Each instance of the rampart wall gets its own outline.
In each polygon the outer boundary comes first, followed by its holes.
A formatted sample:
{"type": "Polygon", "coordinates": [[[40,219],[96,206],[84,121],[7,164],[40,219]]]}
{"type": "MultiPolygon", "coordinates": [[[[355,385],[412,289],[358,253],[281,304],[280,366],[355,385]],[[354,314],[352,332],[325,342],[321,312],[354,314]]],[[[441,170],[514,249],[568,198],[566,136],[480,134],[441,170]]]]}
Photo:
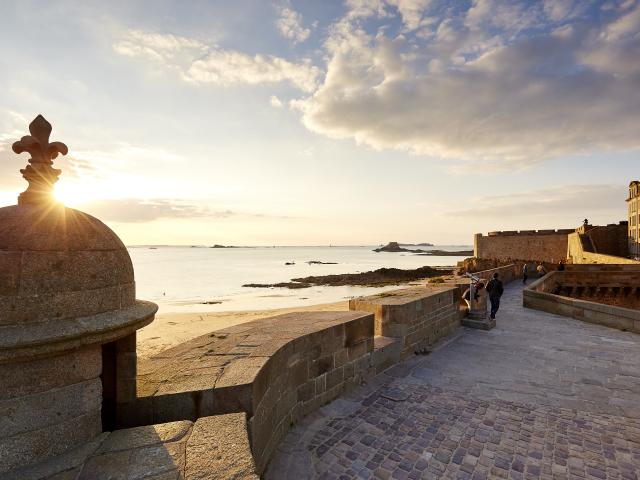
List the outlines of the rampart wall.
{"type": "Polygon", "coordinates": [[[491,232],[487,235],[478,234],[474,235],[474,256],[478,258],[494,259],[500,261],[512,261],[517,260],[556,263],[567,258],[567,249],[568,235],[576,231],[572,229],[561,229],[559,230],[532,230],[510,231],[491,232]]]}
{"type": "Polygon", "coordinates": [[[598,226],[587,230],[587,234],[591,239],[597,253],[619,257],[628,257],[628,226],[627,222],[621,222],[618,224],[612,224],[604,226],[598,226]]]}
{"type": "MultiPolygon", "coordinates": [[[[523,306],[536,309],[622,330],[640,333],[640,312],[636,309],[640,298],[638,283],[640,275],[640,269],[636,267],[613,270],[584,270],[576,269],[563,272],[552,272],[525,288],[523,292],[523,306]]],[[[621,265],[617,267],[632,267],[629,265],[621,265]]]]}
{"type": "Polygon", "coordinates": [[[595,252],[597,248],[594,243],[587,234],[582,234],[575,232],[568,235],[567,246],[567,257],[570,262],[574,264],[623,264],[640,265],[640,262],[632,259],[595,252]]]}
{"type": "MultiPolygon", "coordinates": [[[[453,284],[403,289],[351,300],[349,312],[304,312],[288,314],[238,325],[197,338],[140,362],[138,372],[138,398],[118,406],[120,427],[135,427],[131,431],[161,422],[190,421],[196,425],[236,413],[246,414],[246,421],[234,424],[235,437],[249,439],[250,459],[244,447],[218,462],[219,471],[226,471],[234,457],[243,459],[244,470],[259,474],[264,471],[275,448],[291,426],[316,409],[336,398],[345,391],[418,351],[427,349],[459,328],[464,312],[460,306],[461,286],[453,284]]],[[[506,283],[516,275],[513,265],[498,269],[506,283]]],[[[478,272],[483,279],[491,277],[492,272],[478,272]]]]}

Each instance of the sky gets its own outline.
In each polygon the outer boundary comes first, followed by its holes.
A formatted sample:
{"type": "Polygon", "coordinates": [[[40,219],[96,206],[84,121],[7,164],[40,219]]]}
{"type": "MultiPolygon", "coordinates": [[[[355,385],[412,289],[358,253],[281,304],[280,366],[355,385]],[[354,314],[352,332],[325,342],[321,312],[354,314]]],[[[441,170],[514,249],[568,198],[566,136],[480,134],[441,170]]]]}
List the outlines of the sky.
{"type": "Polygon", "coordinates": [[[27,133],[30,120],[42,113],[54,127],[51,139],[66,142],[70,153],[54,163],[63,170],[55,194],[69,206],[89,212],[107,223],[127,244],[335,245],[384,243],[391,241],[471,245],[473,233],[500,230],[576,227],[586,217],[595,225],[625,220],[628,182],[640,178],[640,0],[473,1],[405,0],[252,0],[56,1],[0,1],[0,205],[12,205],[27,183],[19,175],[29,156],[13,154],[11,144],[27,133]]]}

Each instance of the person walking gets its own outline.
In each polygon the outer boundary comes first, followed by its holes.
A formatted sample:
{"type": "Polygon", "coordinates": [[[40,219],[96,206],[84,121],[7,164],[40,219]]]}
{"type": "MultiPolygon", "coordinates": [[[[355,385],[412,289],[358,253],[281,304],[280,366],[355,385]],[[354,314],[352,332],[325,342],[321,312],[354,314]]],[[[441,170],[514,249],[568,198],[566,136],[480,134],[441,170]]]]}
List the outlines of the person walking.
{"type": "Polygon", "coordinates": [[[525,285],[528,278],[528,267],[527,263],[525,263],[522,270],[523,282],[525,285]]]}
{"type": "Polygon", "coordinates": [[[491,310],[490,315],[491,319],[495,319],[495,316],[500,306],[500,299],[504,292],[503,282],[499,278],[499,274],[496,272],[491,280],[487,283],[486,290],[488,292],[491,306],[491,310]]]}

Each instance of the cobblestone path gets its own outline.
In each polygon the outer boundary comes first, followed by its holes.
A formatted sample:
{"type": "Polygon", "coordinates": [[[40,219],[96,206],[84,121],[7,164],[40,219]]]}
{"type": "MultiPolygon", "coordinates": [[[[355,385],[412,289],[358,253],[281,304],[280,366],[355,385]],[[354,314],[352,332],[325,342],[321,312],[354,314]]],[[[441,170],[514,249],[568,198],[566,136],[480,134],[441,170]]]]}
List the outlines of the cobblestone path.
{"type": "Polygon", "coordinates": [[[277,451],[265,476],[268,480],[293,479],[430,479],[539,478],[636,479],[640,474],[640,336],[523,308],[520,285],[512,284],[506,290],[496,329],[489,332],[466,330],[429,356],[415,357],[392,368],[369,383],[352,391],[308,417],[289,433],[277,451]]]}

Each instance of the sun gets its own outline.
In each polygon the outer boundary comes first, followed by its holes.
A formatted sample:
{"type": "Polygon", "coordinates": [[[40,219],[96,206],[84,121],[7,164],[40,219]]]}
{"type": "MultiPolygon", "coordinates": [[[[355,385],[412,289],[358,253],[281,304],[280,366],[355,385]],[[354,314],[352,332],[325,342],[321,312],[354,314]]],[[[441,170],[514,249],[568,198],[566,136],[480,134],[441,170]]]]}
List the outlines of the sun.
{"type": "Polygon", "coordinates": [[[96,195],[96,191],[89,186],[80,184],[72,184],[67,182],[56,185],[54,193],[55,198],[66,206],[74,207],[97,199],[96,195]]]}

